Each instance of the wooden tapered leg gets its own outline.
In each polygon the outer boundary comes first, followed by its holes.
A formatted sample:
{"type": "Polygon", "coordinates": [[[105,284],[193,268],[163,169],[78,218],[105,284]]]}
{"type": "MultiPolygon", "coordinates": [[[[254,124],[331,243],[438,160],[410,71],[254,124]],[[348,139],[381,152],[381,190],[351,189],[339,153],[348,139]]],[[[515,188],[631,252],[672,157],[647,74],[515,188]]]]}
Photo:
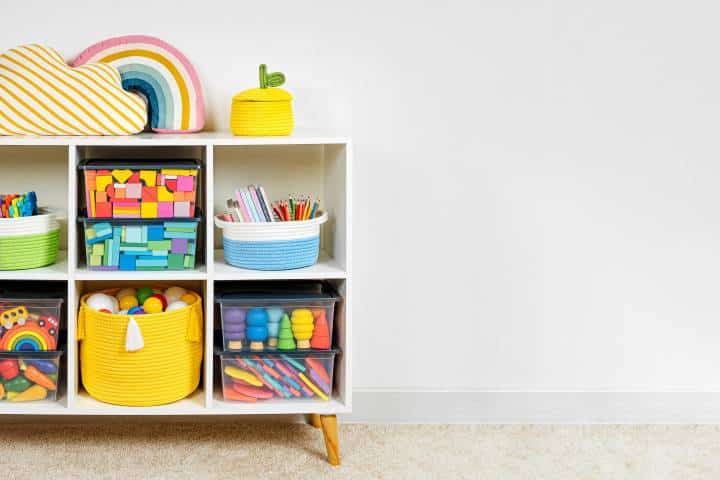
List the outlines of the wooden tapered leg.
{"type": "Polygon", "coordinates": [[[307,417],[307,423],[316,428],[321,428],[320,415],[318,414],[308,414],[307,417]]]}
{"type": "Polygon", "coordinates": [[[328,459],[328,462],[332,465],[340,465],[340,455],[336,415],[319,415],[320,422],[324,437],[328,459]]]}

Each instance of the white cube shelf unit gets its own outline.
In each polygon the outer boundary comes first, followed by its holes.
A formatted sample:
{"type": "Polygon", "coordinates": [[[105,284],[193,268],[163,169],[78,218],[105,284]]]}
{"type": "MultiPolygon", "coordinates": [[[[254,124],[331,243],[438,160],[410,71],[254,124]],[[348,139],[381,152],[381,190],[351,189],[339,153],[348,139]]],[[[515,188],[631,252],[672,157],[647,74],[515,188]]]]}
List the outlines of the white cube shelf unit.
{"type": "Polygon", "coordinates": [[[36,189],[41,204],[53,206],[64,214],[59,261],[51,267],[21,271],[0,271],[0,282],[19,280],[58,281],[67,283],[66,337],[68,341],[63,359],[66,382],[58,401],[23,404],[0,403],[0,415],[209,415],[310,414],[313,424],[322,423],[331,460],[333,436],[325,427],[334,424],[336,414],[351,412],[351,310],[352,299],[351,258],[351,142],[347,137],[300,132],[288,137],[236,137],[226,133],[207,132],[187,135],[166,135],[146,134],[124,137],[0,137],[0,192],[36,189]],[[302,400],[259,402],[250,404],[223,402],[218,372],[214,372],[214,343],[218,321],[215,317],[214,292],[217,283],[231,281],[294,280],[329,280],[343,296],[336,313],[335,338],[342,353],[336,362],[333,395],[329,401],[302,400]],[[80,296],[86,292],[113,286],[150,284],[154,283],[177,284],[193,288],[202,294],[205,302],[205,352],[201,385],[194,394],[176,403],[154,407],[124,407],[111,405],[95,400],[85,392],[80,381],[75,319],[80,296]],[[202,207],[205,220],[199,234],[196,269],[187,271],[93,271],[86,268],[82,230],[77,221],[78,209],[82,202],[82,187],[77,168],[80,161],[92,158],[150,158],[154,159],[193,158],[202,164],[198,206],[202,207]],[[271,198],[281,198],[292,192],[318,194],[323,208],[328,211],[330,219],[322,228],[320,261],[312,267],[285,271],[251,271],[230,266],[223,261],[221,232],[214,227],[212,214],[224,208],[224,203],[236,187],[251,183],[262,184],[271,198]]]}

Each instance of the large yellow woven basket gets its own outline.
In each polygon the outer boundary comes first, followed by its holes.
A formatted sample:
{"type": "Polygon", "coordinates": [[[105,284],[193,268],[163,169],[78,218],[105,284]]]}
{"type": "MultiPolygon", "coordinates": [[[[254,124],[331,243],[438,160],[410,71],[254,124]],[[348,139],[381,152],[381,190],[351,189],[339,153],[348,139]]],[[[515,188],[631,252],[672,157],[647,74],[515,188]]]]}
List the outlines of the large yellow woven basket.
{"type": "MultiPolygon", "coordinates": [[[[203,349],[203,319],[201,298],[193,293],[197,300],[187,307],[173,312],[132,316],[102,313],[89,308],[86,303],[87,295],[82,298],[78,319],[77,335],[80,342],[80,364],[82,384],[91,396],[101,401],[117,405],[134,406],[149,406],[166,404],[182,399],[195,391],[199,383],[203,349]],[[145,345],[138,351],[126,351],[126,334],[130,317],[134,319],[138,326],[145,345]]],[[[108,290],[103,293],[114,294],[118,290],[108,290]]]]}

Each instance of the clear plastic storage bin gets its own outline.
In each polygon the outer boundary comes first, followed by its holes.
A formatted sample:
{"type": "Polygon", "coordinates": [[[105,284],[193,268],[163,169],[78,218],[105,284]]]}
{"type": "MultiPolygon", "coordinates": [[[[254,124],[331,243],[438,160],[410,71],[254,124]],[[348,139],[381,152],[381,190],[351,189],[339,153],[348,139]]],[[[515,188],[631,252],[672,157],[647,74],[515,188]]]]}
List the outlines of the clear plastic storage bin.
{"type": "Polygon", "coordinates": [[[0,351],[20,351],[24,352],[53,351],[57,349],[61,314],[62,298],[27,298],[23,295],[16,297],[5,296],[4,292],[0,291],[0,351]]]}
{"type": "Polygon", "coordinates": [[[222,327],[223,349],[229,351],[264,351],[327,350],[332,347],[335,305],[340,297],[329,284],[314,282],[309,284],[282,286],[259,286],[234,292],[231,286],[216,296],[216,301],[219,307],[222,327]]]}
{"type": "Polygon", "coordinates": [[[13,402],[17,403],[37,401],[57,401],[57,393],[61,368],[60,359],[62,351],[52,352],[0,352],[0,402],[13,402]]]}
{"type": "Polygon", "coordinates": [[[218,352],[222,382],[224,400],[236,402],[250,402],[280,400],[299,400],[303,399],[328,400],[332,397],[334,366],[334,360],[338,350],[255,354],[251,352],[218,352]]]}
{"type": "Polygon", "coordinates": [[[192,160],[177,160],[165,162],[152,161],[102,160],[92,160],[81,163],[80,168],[83,172],[85,199],[85,206],[89,218],[190,218],[194,216],[197,199],[199,164],[192,160]]]}
{"type": "Polygon", "coordinates": [[[135,220],[131,219],[115,220],[87,219],[83,219],[87,268],[91,270],[186,270],[195,268],[199,218],[162,220],[135,220]]]}

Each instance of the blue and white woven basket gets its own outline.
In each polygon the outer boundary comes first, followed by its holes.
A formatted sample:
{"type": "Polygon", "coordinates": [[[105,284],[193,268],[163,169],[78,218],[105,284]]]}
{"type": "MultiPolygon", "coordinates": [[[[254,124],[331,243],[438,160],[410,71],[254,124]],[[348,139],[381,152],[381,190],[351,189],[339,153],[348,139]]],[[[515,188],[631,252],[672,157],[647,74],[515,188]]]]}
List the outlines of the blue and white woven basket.
{"type": "Polygon", "coordinates": [[[254,223],[226,222],[215,216],[215,225],[222,229],[225,261],[231,265],[245,269],[275,271],[301,268],[313,265],[318,261],[320,245],[320,226],[328,220],[327,212],[322,212],[320,216],[311,220],[282,222],[254,223]]]}

